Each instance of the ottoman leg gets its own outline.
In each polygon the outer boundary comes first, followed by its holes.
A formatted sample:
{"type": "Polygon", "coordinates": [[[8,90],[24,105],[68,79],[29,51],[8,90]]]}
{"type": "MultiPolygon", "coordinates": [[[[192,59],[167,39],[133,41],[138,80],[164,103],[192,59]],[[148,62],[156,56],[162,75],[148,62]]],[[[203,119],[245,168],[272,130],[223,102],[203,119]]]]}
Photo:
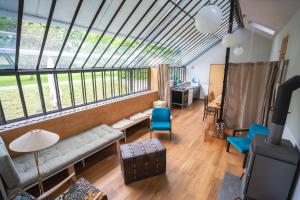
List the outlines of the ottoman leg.
{"type": "Polygon", "coordinates": [[[152,130],[150,130],[150,139],[152,139],[152,130]]]}

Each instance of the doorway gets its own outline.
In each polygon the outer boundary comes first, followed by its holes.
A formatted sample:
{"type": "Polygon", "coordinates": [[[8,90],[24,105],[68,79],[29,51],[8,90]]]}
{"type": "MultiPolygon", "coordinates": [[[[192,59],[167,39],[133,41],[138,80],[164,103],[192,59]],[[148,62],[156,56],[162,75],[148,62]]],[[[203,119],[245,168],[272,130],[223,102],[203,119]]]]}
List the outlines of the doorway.
{"type": "Polygon", "coordinates": [[[211,64],[210,67],[209,84],[208,91],[209,95],[212,91],[214,93],[216,97],[222,95],[223,84],[224,74],[224,64],[211,64]]]}

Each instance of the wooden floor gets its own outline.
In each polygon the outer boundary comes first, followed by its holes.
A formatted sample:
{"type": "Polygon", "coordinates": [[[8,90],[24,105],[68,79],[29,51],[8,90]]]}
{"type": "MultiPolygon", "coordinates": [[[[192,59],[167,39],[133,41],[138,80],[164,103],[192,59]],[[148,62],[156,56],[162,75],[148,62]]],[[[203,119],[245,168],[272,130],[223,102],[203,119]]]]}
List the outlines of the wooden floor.
{"type": "MultiPolygon", "coordinates": [[[[165,133],[154,133],[153,136],[160,139],[167,149],[167,167],[166,174],[154,177],[127,185],[124,184],[118,157],[114,155],[108,157],[102,161],[82,172],[79,176],[83,176],[107,194],[109,199],[131,199],[141,199],[145,200],[150,199],[198,199],[196,200],[204,199],[211,200],[216,199],[225,171],[229,172],[236,175],[241,175],[243,156],[232,149],[230,154],[225,152],[225,141],[221,139],[209,138],[204,144],[204,133],[209,123],[213,122],[211,117],[202,122],[203,104],[201,101],[196,101],[191,107],[184,109],[175,109],[172,111],[173,119],[173,139],[169,142],[169,135],[165,133]]],[[[128,137],[128,142],[150,138],[147,128],[140,128],[133,131],[135,133],[128,137]]]]}

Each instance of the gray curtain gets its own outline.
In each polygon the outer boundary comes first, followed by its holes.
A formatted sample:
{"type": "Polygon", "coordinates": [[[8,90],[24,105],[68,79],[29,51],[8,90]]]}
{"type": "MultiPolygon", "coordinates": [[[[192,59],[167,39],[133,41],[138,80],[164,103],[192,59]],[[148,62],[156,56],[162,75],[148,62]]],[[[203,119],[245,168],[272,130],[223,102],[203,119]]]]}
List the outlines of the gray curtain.
{"type": "Polygon", "coordinates": [[[248,128],[251,124],[256,123],[267,125],[272,113],[270,112],[275,101],[276,87],[278,85],[283,81],[286,71],[287,66],[287,62],[261,62],[257,63],[250,63],[230,64],[228,74],[226,96],[225,94],[224,116],[223,116],[226,126],[232,129],[243,128],[248,128]]]}
{"type": "Polygon", "coordinates": [[[166,101],[169,108],[170,108],[170,91],[169,74],[169,65],[167,64],[159,64],[158,67],[159,68],[158,73],[158,84],[159,96],[160,100],[166,101]]]}

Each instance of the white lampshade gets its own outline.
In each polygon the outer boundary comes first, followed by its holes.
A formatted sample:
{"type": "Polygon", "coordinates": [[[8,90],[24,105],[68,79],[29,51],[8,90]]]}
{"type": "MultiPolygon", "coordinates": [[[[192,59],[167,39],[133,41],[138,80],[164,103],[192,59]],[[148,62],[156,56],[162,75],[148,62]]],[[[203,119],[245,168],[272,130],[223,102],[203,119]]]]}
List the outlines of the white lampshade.
{"type": "Polygon", "coordinates": [[[216,31],[217,31],[221,24],[222,23],[223,15],[222,11],[218,6],[214,5],[207,5],[200,9],[200,11],[196,14],[195,19],[195,25],[197,29],[200,33],[206,33],[206,34],[215,32],[216,31]]]}
{"type": "Polygon", "coordinates": [[[233,53],[234,55],[238,56],[242,55],[244,51],[243,47],[239,46],[237,47],[235,47],[233,53]]]}
{"type": "Polygon", "coordinates": [[[59,135],[56,134],[45,130],[39,129],[34,129],[36,130],[32,130],[21,136],[16,139],[9,144],[9,148],[14,151],[17,152],[21,152],[25,153],[30,152],[36,152],[51,146],[55,144],[59,139],[59,135]]]}
{"type": "Polygon", "coordinates": [[[228,48],[236,46],[238,44],[236,36],[233,34],[228,34],[224,36],[221,43],[222,43],[222,45],[226,48],[228,48]]]}

